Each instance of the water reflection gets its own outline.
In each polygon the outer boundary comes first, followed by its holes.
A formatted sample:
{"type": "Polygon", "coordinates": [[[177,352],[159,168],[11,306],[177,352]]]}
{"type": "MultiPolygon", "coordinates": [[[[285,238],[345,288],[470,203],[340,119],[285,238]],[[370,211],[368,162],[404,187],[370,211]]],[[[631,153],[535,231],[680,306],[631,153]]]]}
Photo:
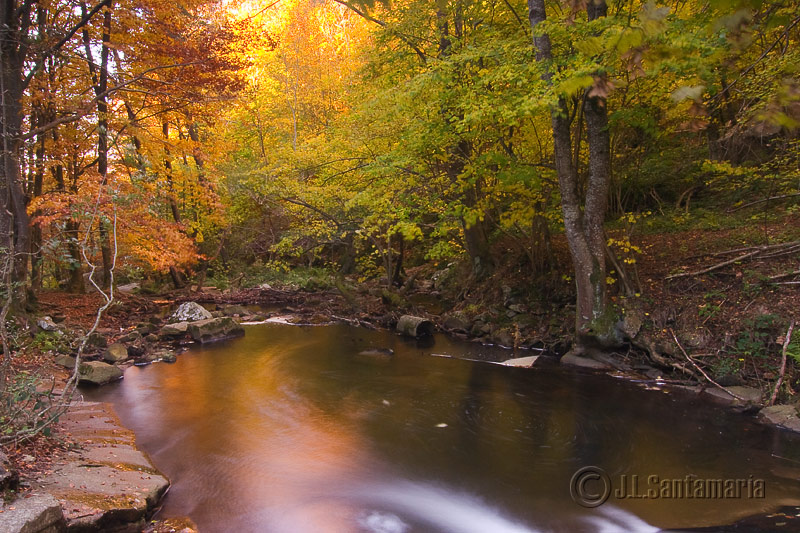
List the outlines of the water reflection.
{"type": "Polygon", "coordinates": [[[128,369],[122,382],[86,395],[113,402],[123,422],[136,431],[138,441],[173,482],[162,513],[168,516],[190,515],[203,531],[336,532],[406,533],[415,532],[491,533],[546,531],[643,531],[729,523],[742,516],[800,502],[800,487],[791,473],[798,455],[797,438],[752,423],[740,415],[698,404],[693,398],[642,390],[630,384],[554,369],[526,370],[426,355],[432,352],[491,360],[506,355],[490,348],[438,338],[434,347],[423,347],[390,334],[341,326],[299,327],[271,324],[249,327],[245,338],[179,355],[177,364],[128,369]],[[622,474],[682,478],[689,474],[710,478],[758,476],[766,479],[766,498],[745,500],[613,500],[598,509],[584,509],[569,499],[569,480],[576,469],[588,465],[599,465],[616,481],[622,474]],[[359,353],[372,348],[393,348],[395,356],[359,353]]]}

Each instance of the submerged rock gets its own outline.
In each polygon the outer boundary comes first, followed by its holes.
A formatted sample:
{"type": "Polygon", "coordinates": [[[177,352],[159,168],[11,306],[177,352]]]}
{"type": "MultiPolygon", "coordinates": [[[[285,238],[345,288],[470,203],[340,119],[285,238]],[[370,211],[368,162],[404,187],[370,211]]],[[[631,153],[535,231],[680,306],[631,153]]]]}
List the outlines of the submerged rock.
{"type": "Polygon", "coordinates": [[[382,357],[388,357],[392,356],[395,352],[391,349],[385,348],[378,348],[376,349],[369,349],[361,351],[357,354],[363,356],[382,357]]]}
{"type": "Polygon", "coordinates": [[[185,302],[179,306],[176,310],[170,317],[169,321],[170,323],[179,322],[204,320],[212,318],[211,312],[195,302],[185,302]]]}
{"type": "Polygon", "coordinates": [[[244,328],[236,322],[231,317],[223,317],[191,322],[188,326],[188,332],[195,341],[202,343],[208,343],[244,335],[244,328]]]}
{"type": "Polygon", "coordinates": [[[79,368],[79,382],[97,385],[103,385],[120,379],[124,376],[122,370],[115,366],[107,363],[96,361],[90,361],[81,364],[79,368]]]}

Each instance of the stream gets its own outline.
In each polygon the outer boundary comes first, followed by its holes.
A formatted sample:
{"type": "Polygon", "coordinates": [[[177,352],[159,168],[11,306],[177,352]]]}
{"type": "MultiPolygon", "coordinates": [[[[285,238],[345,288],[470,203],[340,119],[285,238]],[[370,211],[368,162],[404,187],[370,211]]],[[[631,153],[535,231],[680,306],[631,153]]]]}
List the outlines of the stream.
{"type": "MultiPolygon", "coordinates": [[[[81,389],[86,399],[111,402],[123,423],[135,432],[138,445],[173,482],[158,517],[190,516],[203,532],[335,533],[415,533],[642,532],[729,524],[745,516],[768,513],[782,506],[800,506],[800,437],[755,423],[751,418],[679,390],[646,390],[645,385],[553,366],[529,369],[513,368],[480,361],[513,358],[513,352],[438,336],[426,345],[383,331],[372,331],[344,325],[304,326],[264,324],[248,326],[245,338],[189,349],[174,363],[128,368],[123,381],[97,389],[81,389]],[[587,465],[603,469],[614,490],[604,504],[591,509],[575,503],[570,493],[572,474],[587,465]],[[679,493],[689,475],[706,489],[695,498],[679,493]],[[723,495],[707,492],[720,480],[730,480],[739,489],[723,495]],[[393,349],[394,355],[363,351],[393,349]]],[[[600,491],[600,482],[590,480],[584,487],[591,496],[600,491]]]]}

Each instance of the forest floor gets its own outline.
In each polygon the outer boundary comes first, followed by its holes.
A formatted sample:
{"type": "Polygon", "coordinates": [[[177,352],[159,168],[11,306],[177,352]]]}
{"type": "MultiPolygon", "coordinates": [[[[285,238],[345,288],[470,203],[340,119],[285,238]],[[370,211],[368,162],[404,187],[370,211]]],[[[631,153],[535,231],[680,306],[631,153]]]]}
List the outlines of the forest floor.
{"type": "MultiPolygon", "coordinates": [[[[790,323],[800,318],[800,260],[800,216],[792,215],[763,227],[753,236],[753,229],[698,230],[635,236],[630,241],[642,250],[629,274],[637,282],[636,293],[627,296],[613,283],[612,298],[622,315],[634,316],[642,323],[637,328],[668,361],[681,362],[686,372],[656,367],[645,351],[629,344],[615,356],[628,371],[688,382],[698,377],[697,366],[722,386],[746,385],[762,390],[764,402],[769,399],[781,370],[783,338],[790,323]],[[715,266],[708,272],[668,279],[673,274],[702,272],[715,266]],[[689,356],[695,366],[686,365],[689,356]]],[[[102,317],[99,330],[111,343],[147,323],[159,322],[176,303],[193,300],[220,309],[232,305],[247,306],[247,313],[266,315],[292,315],[298,322],[317,323],[339,320],[367,327],[392,327],[403,313],[424,316],[452,335],[478,342],[503,345],[518,351],[532,350],[561,356],[571,345],[574,310],[572,280],[552,276],[530,282],[524,261],[499,265],[490,279],[470,282],[466,264],[410,269],[415,285],[389,290],[378,281],[358,283],[342,278],[326,286],[310,290],[273,286],[220,290],[210,287],[170,291],[155,295],[116,294],[116,303],[102,317]]],[[[53,462],[72,447],[69,435],[56,428],[52,435],[5,448],[11,464],[23,481],[40,477],[52,469],[53,462]]],[[[38,293],[39,316],[52,316],[68,331],[87,331],[103,301],[99,294],[68,294],[51,290],[38,293]]],[[[38,334],[25,342],[13,370],[37,375],[42,383],[64,384],[69,371],[53,363],[55,351],[65,351],[38,334]]],[[[798,406],[800,386],[800,362],[788,357],[777,402],[798,406]]],[[[552,242],[557,263],[568,261],[565,244],[557,238],[552,242]]],[[[510,248],[496,250],[499,256],[515,257],[510,248]]],[[[793,345],[800,344],[799,331],[793,345]]]]}

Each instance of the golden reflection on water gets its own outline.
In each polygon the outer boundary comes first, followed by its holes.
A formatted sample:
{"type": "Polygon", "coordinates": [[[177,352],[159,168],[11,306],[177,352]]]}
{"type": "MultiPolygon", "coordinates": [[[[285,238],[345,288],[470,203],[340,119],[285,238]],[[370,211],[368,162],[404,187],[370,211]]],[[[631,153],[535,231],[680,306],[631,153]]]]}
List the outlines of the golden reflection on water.
{"type": "MultiPolygon", "coordinates": [[[[204,531],[266,531],[282,533],[372,531],[363,527],[364,512],[378,512],[397,517],[411,531],[468,531],[483,519],[501,531],[596,531],[589,521],[618,508],[662,529],[722,524],[784,505],[800,505],[800,490],[789,461],[773,458],[771,452],[800,461],[797,440],[749,422],[741,415],[693,404],[677,395],[642,391],[628,384],[556,370],[526,370],[427,356],[433,348],[421,348],[385,332],[371,332],[340,326],[305,328],[270,325],[249,327],[246,338],[184,353],[175,364],[128,369],[121,384],[96,391],[93,396],[113,401],[122,420],[136,431],[138,441],[174,483],[163,510],[166,515],[190,515],[204,531]],[[604,468],[616,485],[623,474],[683,479],[688,473],[704,478],[757,476],[766,479],[766,499],[706,500],[611,500],[602,509],[584,509],[569,499],[569,481],[574,471],[589,464],[604,468]],[[434,526],[423,507],[433,499],[454,515],[434,526]],[[393,347],[395,356],[359,355],[361,349],[393,347]]],[[[437,339],[437,353],[480,352],[484,348],[437,339]]],[[[626,514],[630,530],[649,530],[626,514]]]]}

